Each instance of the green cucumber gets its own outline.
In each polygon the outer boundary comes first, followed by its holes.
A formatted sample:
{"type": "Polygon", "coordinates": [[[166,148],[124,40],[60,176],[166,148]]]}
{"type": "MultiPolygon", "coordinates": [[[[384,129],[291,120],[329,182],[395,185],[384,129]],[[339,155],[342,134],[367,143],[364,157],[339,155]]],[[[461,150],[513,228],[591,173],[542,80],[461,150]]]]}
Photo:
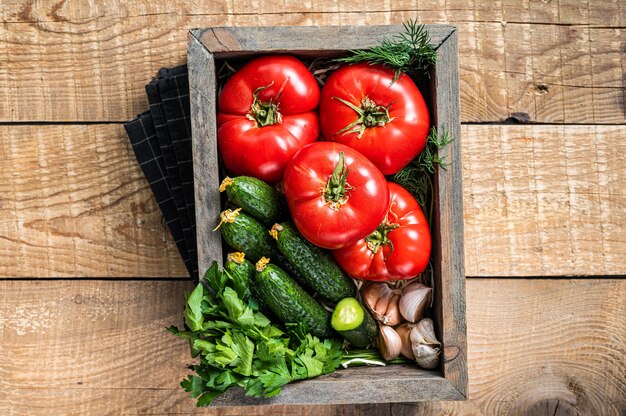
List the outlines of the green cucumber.
{"type": "Polygon", "coordinates": [[[278,254],[278,250],[267,230],[260,222],[245,213],[241,212],[241,207],[234,210],[227,209],[220,214],[220,223],[217,228],[219,228],[224,239],[229,246],[238,251],[244,252],[247,257],[253,262],[256,262],[264,256],[272,258],[278,254]]]}
{"type": "Polygon", "coordinates": [[[227,198],[235,205],[242,208],[246,212],[255,218],[268,226],[284,218],[287,211],[286,204],[284,197],[270,185],[256,178],[247,176],[239,176],[234,178],[226,177],[220,185],[219,192],[226,192],[227,198]]]}
{"type": "Polygon", "coordinates": [[[238,251],[244,252],[248,259],[253,262],[256,262],[263,257],[268,257],[270,258],[297,279],[301,279],[297,270],[287,260],[278,248],[275,241],[270,235],[267,228],[260,222],[251,216],[244,213],[240,207],[234,210],[228,209],[224,210],[220,215],[220,223],[214,230],[220,229],[222,235],[225,241],[229,246],[238,251]]]}
{"type": "Polygon", "coordinates": [[[284,323],[304,323],[308,331],[319,338],[327,338],[332,336],[333,332],[330,323],[330,313],[319,304],[284,271],[276,265],[268,263],[269,259],[263,258],[256,263],[255,284],[255,289],[264,304],[284,323]]]}
{"type": "Polygon", "coordinates": [[[227,255],[227,259],[224,264],[223,268],[233,280],[234,288],[241,300],[247,300],[251,293],[251,286],[255,273],[255,266],[245,258],[245,254],[242,252],[232,252],[227,255]]]}
{"type": "Polygon", "coordinates": [[[356,296],[356,288],[353,281],[342,271],[329,254],[311,243],[302,236],[291,222],[284,222],[273,226],[270,233],[276,240],[280,251],[299,273],[305,284],[323,298],[335,304],[343,298],[356,296]]]}
{"type": "Polygon", "coordinates": [[[344,337],[352,345],[359,348],[362,348],[372,343],[376,339],[378,328],[375,321],[356,299],[352,297],[342,299],[338,302],[331,316],[331,324],[334,330],[344,337]]]}

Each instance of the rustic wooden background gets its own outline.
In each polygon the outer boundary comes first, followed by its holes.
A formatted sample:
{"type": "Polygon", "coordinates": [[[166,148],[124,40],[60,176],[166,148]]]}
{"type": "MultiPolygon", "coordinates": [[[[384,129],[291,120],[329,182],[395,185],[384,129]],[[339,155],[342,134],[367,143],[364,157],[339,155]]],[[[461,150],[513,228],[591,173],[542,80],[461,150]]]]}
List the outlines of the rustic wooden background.
{"type": "Polygon", "coordinates": [[[623,0],[350,0],[342,1],[194,0],[3,0],[0,4],[0,342],[0,415],[187,414],[197,410],[178,386],[189,362],[187,345],[163,331],[165,326],[180,323],[183,293],[191,289],[175,247],[161,223],[159,212],[133,155],[121,124],[148,107],[143,88],[160,67],[185,62],[187,28],[227,25],[357,25],[399,23],[415,16],[420,22],[456,24],[460,45],[463,181],[470,398],[467,402],[364,406],[331,406],[210,409],[198,413],[221,415],[489,415],[624,415],[626,411],[626,120],[625,108],[626,4],[623,0]]]}

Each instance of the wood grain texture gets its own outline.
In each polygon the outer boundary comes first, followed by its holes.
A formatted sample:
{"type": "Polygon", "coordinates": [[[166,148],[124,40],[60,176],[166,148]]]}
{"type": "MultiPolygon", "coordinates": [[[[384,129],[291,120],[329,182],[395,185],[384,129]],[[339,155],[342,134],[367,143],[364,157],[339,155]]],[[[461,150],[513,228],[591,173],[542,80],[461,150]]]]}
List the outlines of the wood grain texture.
{"type": "Polygon", "coordinates": [[[216,119],[216,99],[215,62],[214,58],[200,42],[196,37],[190,35],[188,59],[189,63],[193,161],[196,209],[198,270],[202,276],[214,260],[222,264],[222,241],[221,234],[213,231],[219,222],[222,198],[220,194],[219,159],[217,150],[216,119]]]}
{"type": "MultiPolygon", "coordinates": [[[[588,126],[464,125],[461,131],[465,259],[466,275],[473,276],[624,275],[626,271],[623,255],[626,251],[626,195],[625,148],[626,126],[588,126]]],[[[0,171],[0,277],[104,276],[184,276],[184,268],[175,247],[161,223],[160,214],[133,156],[123,129],[116,125],[88,126],[0,126],[0,155],[3,159],[0,171]]]]}
{"type": "Polygon", "coordinates": [[[241,407],[198,410],[177,384],[188,373],[188,345],[165,332],[164,326],[181,324],[183,292],[192,290],[190,282],[140,281],[0,281],[0,414],[19,415],[79,414],[84,415],[137,414],[286,415],[427,415],[542,415],[550,413],[620,416],[626,408],[626,386],[623,382],[626,366],[626,281],[606,279],[567,280],[471,279],[467,281],[468,343],[470,398],[467,402],[436,402],[417,404],[334,406],[299,406],[241,407]]]}
{"type": "MultiPolygon", "coordinates": [[[[218,27],[206,29],[196,29],[191,31],[191,35],[196,38],[213,54],[217,57],[223,58],[243,52],[250,54],[261,52],[272,52],[293,51],[317,54],[317,51],[322,51],[319,55],[325,56],[330,52],[337,51],[342,53],[351,49],[363,49],[373,47],[403,30],[403,26],[377,25],[368,26],[345,26],[261,27],[250,28],[232,27],[218,27]]],[[[433,48],[438,48],[444,40],[449,37],[454,28],[446,25],[429,25],[427,29],[433,48]]]]}
{"type": "Polygon", "coordinates": [[[144,177],[135,159],[123,127],[116,125],[95,125],[91,126],[0,126],[0,250],[0,277],[161,276],[186,276],[185,270],[175,245],[161,221],[161,214],[144,177]]]}
{"type": "MultiPolygon", "coordinates": [[[[184,292],[189,293],[194,287],[187,281],[176,282],[140,281],[127,282],[87,281],[0,281],[0,392],[0,414],[7,415],[63,414],[102,415],[141,413],[154,404],[149,398],[158,397],[161,390],[176,391],[178,383],[188,371],[185,367],[191,363],[187,345],[164,330],[167,325],[181,325],[184,292]]],[[[174,403],[184,401],[184,394],[180,397],[170,396],[174,403]]]]}
{"type": "Polygon", "coordinates": [[[566,123],[625,123],[624,36],[625,6],[618,0],[599,0],[538,2],[505,0],[437,1],[403,0],[375,5],[362,0],[286,2],[277,10],[274,4],[263,0],[198,2],[191,0],[163,1],[50,1],[10,0],[3,3],[3,23],[0,27],[0,53],[5,63],[0,69],[0,97],[0,121],[125,121],[147,107],[144,86],[160,66],[172,66],[185,61],[187,28],[221,26],[346,25],[397,24],[414,17],[424,23],[441,23],[457,25],[459,33],[461,92],[461,116],[463,121],[500,121],[512,116],[539,122],[566,123]]]}
{"type": "Polygon", "coordinates": [[[306,382],[290,384],[282,388],[281,395],[267,399],[258,399],[245,396],[244,391],[232,389],[214,401],[214,405],[218,407],[274,405],[296,405],[308,407],[323,404],[330,405],[394,403],[403,402],[418,402],[436,400],[464,400],[465,396],[447,379],[443,377],[439,371],[426,371],[410,365],[393,367],[377,367],[373,368],[361,367],[351,368],[313,379],[306,382]]]}
{"type": "Polygon", "coordinates": [[[462,127],[462,135],[466,272],[468,276],[536,276],[626,274],[624,255],[626,251],[626,126],[555,126],[475,125],[462,127]]]}
{"type": "MultiPolygon", "coordinates": [[[[442,151],[440,157],[451,162],[447,169],[439,169],[435,175],[434,184],[436,198],[435,207],[434,226],[431,230],[433,237],[433,246],[432,261],[434,272],[434,298],[433,309],[438,330],[438,336],[443,346],[443,373],[463,396],[467,398],[467,359],[466,334],[464,244],[463,222],[461,152],[460,140],[455,140],[442,151]]],[[[453,137],[460,137],[459,84],[457,33],[455,29],[442,43],[437,50],[437,60],[431,82],[433,125],[441,132],[445,131],[453,137]]]]}

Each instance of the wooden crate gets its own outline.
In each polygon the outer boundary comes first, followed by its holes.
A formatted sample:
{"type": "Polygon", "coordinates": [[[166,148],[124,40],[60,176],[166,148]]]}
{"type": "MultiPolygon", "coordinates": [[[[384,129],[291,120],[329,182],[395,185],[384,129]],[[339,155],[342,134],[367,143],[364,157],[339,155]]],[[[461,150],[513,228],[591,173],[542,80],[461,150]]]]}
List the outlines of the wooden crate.
{"type": "MultiPolygon", "coordinates": [[[[328,375],[287,385],[279,396],[268,399],[255,399],[245,396],[241,390],[232,389],[213,403],[219,406],[274,404],[328,404],[406,402],[437,400],[464,400],[467,396],[465,296],[461,174],[457,33],[454,27],[442,25],[427,25],[432,44],[436,47],[438,59],[430,79],[423,92],[431,110],[433,123],[439,130],[444,129],[455,139],[441,153],[449,163],[448,169],[439,169],[435,175],[435,224],[432,231],[435,299],[432,313],[438,337],[443,346],[442,359],[438,370],[428,371],[412,366],[360,367],[340,370],[328,375]]],[[[372,47],[404,30],[401,26],[277,27],[231,28],[224,27],[190,30],[189,35],[188,61],[190,78],[199,269],[204,272],[214,259],[222,260],[222,245],[219,233],[211,232],[220,213],[219,175],[216,133],[216,63],[223,59],[244,59],[264,53],[288,53],[304,58],[341,55],[345,50],[372,47]]]]}

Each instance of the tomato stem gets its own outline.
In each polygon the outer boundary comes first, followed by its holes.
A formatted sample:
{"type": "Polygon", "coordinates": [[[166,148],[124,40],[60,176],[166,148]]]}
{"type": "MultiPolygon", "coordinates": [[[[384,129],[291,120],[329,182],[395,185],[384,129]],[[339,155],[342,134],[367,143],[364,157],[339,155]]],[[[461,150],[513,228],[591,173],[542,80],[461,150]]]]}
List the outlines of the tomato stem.
{"type": "Polygon", "coordinates": [[[368,249],[376,254],[380,246],[390,245],[393,252],[393,244],[388,237],[389,233],[399,227],[399,224],[391,224],[386,221],[383,221],[374,232],[373,232],[367,237],[365,239],[368,249]]]}
{"type": "Polygon", "coordinates": [[[389,245],[391,248],[390,255],[394,248],[392,242],[387,235],[392,231],[401,226],[396,223],[392,223],[389,219],[390,214],[395,218],[397,218],[396,214],[391,210],[395,202],[392,202],[385,218],[377,228],[374,232],[373,232],[367,237],[365,239],[368,248],[375,254],[381,245],[389,245]]]}
{"type": "Polygon", "coordinates": [[[345,164],[344,153],[340,151],[339,156],[339,160],[323,191],[323,197],[325,202],[334,210],[338,210],[341,206],[347,202],[349,196],[348,191],[354,188],[347,183],[347,178],[348,170],[345,164]]]}
{"type": "Polygon", "coordinates": [[[393,120],[389,114],[389,110],[393,103],[393,102],[386,107],[377,104],[368,97],[364,97],[359,108],[355,104],[338,97],[332,97],[335,99],[355,111],[358,115],[357,119],[342,129],[336,132],[335,135],[353,133],[357,134],[359,139],[362,136],[366,128],[378,127],[382,127],[393,120]]]}
{"type": "Polygon", "coordinates": [[[254,99],[250,111],[247,116],[249,120],[255,121],[259,127],[273,125],[282,122],[282,116],[278,109],[278,104],[274,103],[272,99],[268,102],[263,102],[259,100],[258,94],[262,91],[273,85],[273,82],[268,85],[260,87],[255,90],[253,94],[254,99]]]}

